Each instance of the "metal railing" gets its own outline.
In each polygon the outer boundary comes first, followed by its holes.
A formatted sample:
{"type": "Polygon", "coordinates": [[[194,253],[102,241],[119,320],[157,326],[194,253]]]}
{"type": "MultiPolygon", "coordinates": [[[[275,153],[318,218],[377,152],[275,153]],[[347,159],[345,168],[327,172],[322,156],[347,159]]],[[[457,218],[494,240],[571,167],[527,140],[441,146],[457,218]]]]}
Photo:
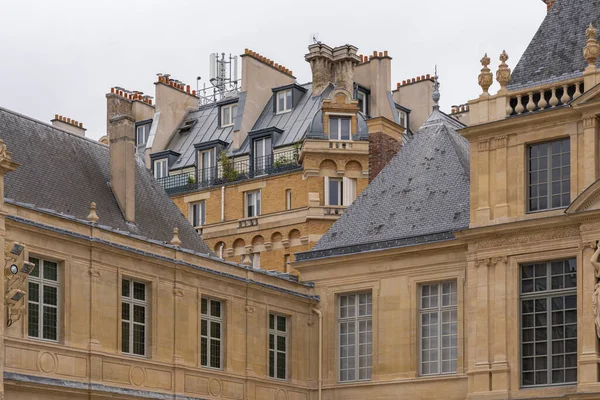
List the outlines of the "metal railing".
{"type": "Polygon", "coordinates": [[[158,183],[163,187],[168,194],[172,194],[191,191],[255,178],[294,170],[301,168],[299,161],[299,151],[294,149],[261,157],[253,157],[248,160],[220,162],[219,165],[212,167],[199,169],[196,182],[196,174],[192,172],[170,176],[158,179],[158,183]]]}

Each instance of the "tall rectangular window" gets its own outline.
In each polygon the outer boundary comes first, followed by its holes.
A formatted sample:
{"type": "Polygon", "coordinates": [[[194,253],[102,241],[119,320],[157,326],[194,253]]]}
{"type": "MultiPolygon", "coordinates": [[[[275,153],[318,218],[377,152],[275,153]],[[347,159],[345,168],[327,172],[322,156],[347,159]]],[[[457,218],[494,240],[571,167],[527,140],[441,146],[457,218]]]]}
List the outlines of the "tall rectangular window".
{"type": "Polygon", "coordinates": [[[261,175],[269,173],[269,169],[271,166],[273,161],[272,146],[272,141],[270,136],[262,138],[253,140],[253,155],[254,173],[257,175],[261,175]]]}
{"type": "Polygon", "coordinates": [[[335,117],[331,116],[329,120],[329,136],[331,140],[350,140],[351,120],[349,117],[335,117]]]}
{"type": "Polygon", "coordinates": [[[60,288],[58,264],[55,262],[31,257],[30,260],[36,266],[28,278],[28,337],[57,341],[58,339],[59,295],[60,288]]]}
{"type": "Polygon", "coordinates": [[[209,182],[216,177],[215,148],[207,150],[201,151],[198,154],[198,174],[200,182],[209,182]]]}
{"type": "Polygon", "coordinates": [[[423,285],[420,288],[420,375],[430,375],[456,373],[457,368],[458,350],[457,298],[457,285],[455,281],[423,285]]]}
{"type": "Polygon", "coordinates": [[[292,207],[292,190],[290,189],[286,189],[285,193],[286,197],[286,210],[290,210],[292,207]]]}
{"type": "Polygon", "coordinates": [[[343,178],[327,178],[326,181],[326,192],[327,190],[326,197],[327,205],[334,206],[339,206],[343,205],[343,178]]]}
{"type": "Polygon", "coordinates": [[[400,125],[405,128],[407,128],[407,120],[406,113],[402,111],[399,110],[398,112],[399,116],[399,125],[400,125]]]}
{"type": "Polygon", "coordinates": [[[251,218],[259,216],[261,212],[261,190],[246,192],[245,195],[245,218],[251,218]]]}
{"type": "Polygon", "coordinates": [[[222,302],[217,300],[202,298],[201,301],[201,365],[206,367],[217,368],[222,368],[222,348],[223,326],[223,315],[222,302]]]}
{"type": "Polygon", "coordinates": [[[226,127],[234,125],[237,112],[237,104],[232,104],[228,105],[225,105],[221,106],[221,128],[226,127]]]}
{"type": "Polygon", "coordinates": [[[371,292],[339,296],[339,378],[341,382],[360,380],[370,380],[372,373],[372,295],[371,292]]]}
{"type": "Polygon", "coordinates": [[[577,268],[575,259],[563,260],[521,265],[521,300],[521,385],[525,387],[577,383],[577,287],[576,280],[577,268]]]}
{"type": "Polygon", "coordinates": [[[368,94],[360,90],[358,91],[357,92],[357,97],[359,109],[362,113],[368,116],[368,94]]]}
{"type": "Polygon", "coordinates": [[[145,283],[123,278],[122,283],[122,353],[142,356],[146,356],[147,330],[147,305],[148,307],[146,285],[145,283]]]}
{"type": "Polygon", "coordinates": [[[154,163],[154,175],[156,179],[167,177],[168,175],[168,163],[167,159],[161,159],[159,160],[155,160],[154,163]]]}
{"type": "Polygon", "coordinates": [[[276,112],[279,113],[287,112],[291,110],[292,108],[292,91],[290,88],[289,90],[281,91],[277,93],[277,101],[276,112]]]}
{"type": "Polygon", "coordinates": [[[206,205],[204,200],[199,202],[189,204],[189,215],[190,223],[195,227],[197,227],[205,225],[206,215],[206,205]]]}
{"type": "Polygon", "coordinates": [[[570,204],[570,139],[566,138],[545,143],[536,144],[528,146],[528,211],[538,211],[557,208],[566,207],[570,204]]]}
{"type": "Polygon", "coordinates": [[[273,378],[282,379],[287,379],[288,325],[287,318],[283,316],[275,314],[269,314],[269,376],[273,378]]]}
{"type": "Polygon", "coordinates": [[[151,127],[151,123],[136,126],[136,147],[138,151],[142,150],[145,148],[149,135],[151,127]]]}

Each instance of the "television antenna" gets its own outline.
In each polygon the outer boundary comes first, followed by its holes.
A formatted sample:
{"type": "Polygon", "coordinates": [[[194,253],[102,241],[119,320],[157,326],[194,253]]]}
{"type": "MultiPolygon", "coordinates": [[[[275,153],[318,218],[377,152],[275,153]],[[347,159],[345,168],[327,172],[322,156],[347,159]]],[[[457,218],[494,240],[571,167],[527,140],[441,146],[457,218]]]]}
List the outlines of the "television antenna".
{"type": "Polygon", "coordinates": [[[211,53],[209,57],[209,77],[208,81],[210,86],[204,83],[201,89],[200,84],[201,76],[197,77],[197,93],[199,100],[199,106],[216,102],[226,98],[237,96],[241,85],[241,79],[238,79],[238,56],[227,55],[224,53],[211,53]]]}

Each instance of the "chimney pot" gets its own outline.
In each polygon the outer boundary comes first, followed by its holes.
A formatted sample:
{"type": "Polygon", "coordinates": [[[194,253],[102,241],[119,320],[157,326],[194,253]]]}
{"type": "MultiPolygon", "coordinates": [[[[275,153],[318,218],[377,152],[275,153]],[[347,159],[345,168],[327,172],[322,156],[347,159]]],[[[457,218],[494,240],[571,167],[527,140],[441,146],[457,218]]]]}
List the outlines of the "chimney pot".
{"type": "Polygon", "coordinates": [[[69,118],[67,118],[67,123],[71,124],[69,123],[71,123],[71,119],[69,118]]]}
{"type": "Polygon", "coordinates": [[[401,83],[399,82],[397,82],[397,89],[399,89],[401,85],[401,83]]]}
{"type": "Polygon", "coordinates": [[[111,87],[110,92],[112,93],[116,92],[115,91],[114,87],[111,87]]]}
{"type": "Polygon", "coordinates": [[[421,78],[422,81],[425,80],[425,75],[422,75],[421,78]]]}
{"type": "Polygon", "coordinates": [[[152,100],[150,99],[148,100],[150,105],[152,105],[152,100]]]}
{"type": "Polygon", "coordinates": [[[384,52],[384,56],[387,57],[388,57],[388,52],[386,49],[384,52]]]}
{"type": "Polygon", "coordinates": [[[431,77],[430,74],[427,74],[426,77],[428,80],[432,78],[431,77]]]}
{"type": "Polygon", "coordinates": [[[379,52],[379,56],[380,58],[383,57],[383,52],[379,52]]]}
{"type": "Polygon", "coordinates": [[[58,114],[55,114],[55,119],[58,120],[58,114]]]}
{"type": "Polygon", "coordinates": [[[190,85],[187,85],[186,88],[186,92],[189,93],[190,93],[190,85]]]}
{"type": "Polygon", "coordinates": [[[192,90],[193,97],[194,96],[196,96],[196,90],[192,90]]]}
{"type": "Polygon", "coordinates": [[[417,77],[417,82],[421,81],[421,77],[417,77]]]}
{"type": "Polygon", "coordinates": [[[80,122],[79,125],[80,128],[83,128],[83,123],[80,122]]]}
{"type": "Polygon", "coordinates": [[[377,51],[373,51],[373,57],[377,57],[377,51]]]}

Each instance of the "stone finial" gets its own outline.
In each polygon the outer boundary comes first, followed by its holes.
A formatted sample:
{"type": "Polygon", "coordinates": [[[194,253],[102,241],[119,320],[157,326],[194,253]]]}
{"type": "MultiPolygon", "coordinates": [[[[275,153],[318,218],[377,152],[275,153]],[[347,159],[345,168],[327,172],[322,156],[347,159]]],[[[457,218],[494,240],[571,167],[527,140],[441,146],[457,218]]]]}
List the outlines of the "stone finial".
{"type": "Polygon", "coordinates": [[[439,109],[439,101],[441,96],[439,91],[440,85],[438,78],[437,69],[437,64],[435,67],[434,84],[432,98],[434,104],[433,108],[435,109],[439,109]]]}
{"type": "Polygon", "coordinates": [[[170,243],[175,246],[180,246],[182,242],[181,241],[179,237],[179,230],[176,226],[173,230],[173,238],[172,238],[170,243]]]}
{"type": "Polygon", "coordinates": [[[508,54],[504,50],[499,58],[501,62],[498,68],[496,75],[496,79],[501,87],[500,91],[504,91],[510,79],[511,75],[511,70],[506,63],[509,58],[508,54]]]}
{"type": "Polygon", "coordinates": [[[242,256],[241,265],[248,266],[252,266],[253,264],[250,254],[245,254],[242,256]]]}
{"type": "Polygon", "coordinates": [[[600,54],[600,46],[596,39],[597,31],[594,26],[590,22],[590,25],[586,31],[586,34],[588,38],[586,45],[583,51],[584,57],[588,62],[590,67],[594,67],[596,61],[600,54]]]}
{"type": "Polygon", "coordinates": [[[489,88],[493,82],[493,75],[489,67],[488,67],[491,61],[486,53],[480,61],[483,67],[479,76],[478,81],[479,85],[482,87],[484,94],[487,94],[489,88]]]}
{"type": "Polygon", "coordinates": [[[99,221],[99,217],[97,214],[96,210],[97,206],[95,202],[92,202],[90,205],[90,212],[88,216],[87,215],[87,220],[90,222],[95,223],[99,221]]]}

